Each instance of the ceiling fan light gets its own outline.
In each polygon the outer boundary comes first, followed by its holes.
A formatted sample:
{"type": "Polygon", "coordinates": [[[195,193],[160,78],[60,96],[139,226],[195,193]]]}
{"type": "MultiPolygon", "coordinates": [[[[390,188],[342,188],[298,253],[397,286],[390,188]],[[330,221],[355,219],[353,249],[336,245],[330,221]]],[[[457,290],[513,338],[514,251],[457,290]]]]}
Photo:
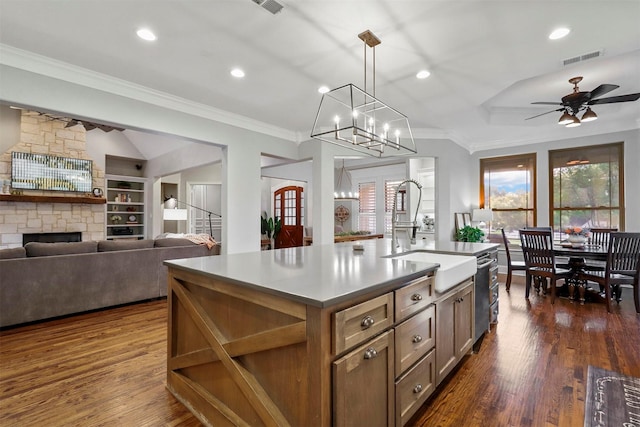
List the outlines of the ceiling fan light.
{"type": "Polygon", "coordinates": [[[568,112],[564,111],[558,122],[559,125],[567,125],[574,122],[573,117],[572,115],[568,114],[568,112]]]}
{"type": "Polygon", "coordinates": [[[592,111],[590,107],[588,107],[581,119],[582,122],[588,122],[596,120],[598,117],[595,112],[592,111]]]}
{"type": "Polygon", "coordinates": [[[580,126],[581,124],[580,120],[574,115],[573,115],[569,117],[573,118],[572,119],[572,122],[567,124],[566,127],[571,128],[580,126]]]}

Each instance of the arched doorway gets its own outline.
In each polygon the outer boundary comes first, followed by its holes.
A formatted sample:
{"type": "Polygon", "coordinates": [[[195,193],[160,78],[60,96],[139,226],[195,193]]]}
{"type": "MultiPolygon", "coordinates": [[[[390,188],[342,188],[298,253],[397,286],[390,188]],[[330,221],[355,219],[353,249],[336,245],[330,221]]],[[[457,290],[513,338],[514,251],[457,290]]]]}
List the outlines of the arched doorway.
{"type": "Polygon", "coordinates": [[[303,188],[298,186],[289,186],[278,189],[274,193],[274,217],[280,218],[282,222],[281,230],[275,238],[274,244],[275,248],[284,248],[302,246],[303,242],[303,211],[304,205],[303,188]]]}

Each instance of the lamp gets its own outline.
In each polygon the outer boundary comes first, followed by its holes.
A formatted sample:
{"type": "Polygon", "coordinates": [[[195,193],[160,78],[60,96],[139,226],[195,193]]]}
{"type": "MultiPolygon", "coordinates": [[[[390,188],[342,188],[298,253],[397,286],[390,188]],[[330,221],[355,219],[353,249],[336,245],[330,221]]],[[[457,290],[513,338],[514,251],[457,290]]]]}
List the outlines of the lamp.
{"type": "Polygon", "coordinates": [[[491,209],[485,208],[487,209],[473,209],[472,214],[472,219],[474,222],[481,223],[485,223],[489,222],[493,220],[493,213],[491,209]]]}
{"type": "Polygon", "coordinates": [[[176,199],[172,196],[164,198],[164,202],[165,208],[163,214],[163,219],[168,220],[187,220],[187,209],[177,209],[177,205],[180,204],[202,211],[208,214],[208,219],[210,231],[210,235],[213,236],[213,231],[211,215],[222,218],[222,216],[202,208],[180,201],[176,199]]]}
{"type": "Polygon", "coordinates": [[[587,122],[596,120],[598,117],[595,112],[592,111],[590,107],[587,107],[587,109],[583,115],[581,119],[582,122],[587,122]]]}
{"type": "Polygon", "coordinates": [[[561,117],[558,122],[559,125],[566,125],[573,122],[573,117],[565,110],[561,116],[561,117]]]}
{"type": "Polygon", "coordinates": [[[375,47],[382,42],[370,31],[366,30],[357,36],[363,41],[364,51],[364,91],[353,84],[348,84],[337,88],[323,94],[310,137],[376,157],[391,156],[417,153],[407,116],[392,108],[375,97],[375,47]],[[366,57],[367,46],[373,49],[373,94],[366,93],[367,83],[366,57]]]}
{"type": "Polygon", "coordinates": [[[581,123],[579,119],[575,115],[570,116],[572,121],[572,122],[569,123],[565,126],[569,128],[573,127],[577,127],[581,125],[581,123]]]}
{"type": "Polygon", "coordinates": [[[350,191],[352,188],[352,184],[349,172],[346,169],[344,165],[344,159],[343,161],[342,168],[340,169],[334,194],[334,200],[359,200],[359,193],[350,191]],[[348,183],[347,191],[345,193],[342,183],[343,176],[346,176],[348,183]]]}
{"type": "Polygon", "coordinates": [[[163,219],[166,220],[187,220],[187,209],[183,209],[172,208],[168,209],[164,209],[163,214],[163,219]]]}

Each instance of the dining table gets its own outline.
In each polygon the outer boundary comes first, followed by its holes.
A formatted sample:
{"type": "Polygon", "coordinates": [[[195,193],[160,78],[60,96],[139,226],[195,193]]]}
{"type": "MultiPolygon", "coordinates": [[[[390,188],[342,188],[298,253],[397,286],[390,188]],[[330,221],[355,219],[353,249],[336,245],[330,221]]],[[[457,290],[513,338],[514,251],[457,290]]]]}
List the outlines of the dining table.
{"type": "MultiPolygon", "coordinates": [[[[572,274],[570,278],[565,281],[568,289],[568,297],[573,300],[575,297],[575,290],[578,289],[580,303],[584,304],[588,292],[587,281],[579,278],[579,274],[589,267],[588,260],[601,262],[601,268],[604,268],[608,254],[608,247],[601,245],[584,244],[578,246],[563,242],[553,246],[554,253],[556,257],[564,257],[568,258],[568,262],[557,262],[557,265],[566,266],[571,270],[572,274]]],[[[590,293],[600,296],[600,291],[590,293]]]]}

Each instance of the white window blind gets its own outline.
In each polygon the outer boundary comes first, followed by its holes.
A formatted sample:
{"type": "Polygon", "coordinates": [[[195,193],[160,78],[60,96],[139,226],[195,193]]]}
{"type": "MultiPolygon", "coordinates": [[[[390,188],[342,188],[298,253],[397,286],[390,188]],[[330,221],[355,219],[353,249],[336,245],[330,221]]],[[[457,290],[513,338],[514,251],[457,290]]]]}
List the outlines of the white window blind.
{"type": "Polygon", "coordinates": [[[375,208],[376,202],[375,187],[375,182],[362,182],[358,184],[359,198],[359,204],[358,227],[359,231],[368,231],[372,233],[376,233],[376,213],[375,208]]]}
{"type": "MultiPolygon", "coordinates": [[[[385,206],[384,227],[385,233],[391,233],[392,229],[391,223],[394,200],[394,196],[396,192],[398,186],[403,180],[389,180],[385,182],[385,206]]],[[[397,203],[397,211],[403,211],[405,204],[405,193],[399,193],[397,203]]]]}

